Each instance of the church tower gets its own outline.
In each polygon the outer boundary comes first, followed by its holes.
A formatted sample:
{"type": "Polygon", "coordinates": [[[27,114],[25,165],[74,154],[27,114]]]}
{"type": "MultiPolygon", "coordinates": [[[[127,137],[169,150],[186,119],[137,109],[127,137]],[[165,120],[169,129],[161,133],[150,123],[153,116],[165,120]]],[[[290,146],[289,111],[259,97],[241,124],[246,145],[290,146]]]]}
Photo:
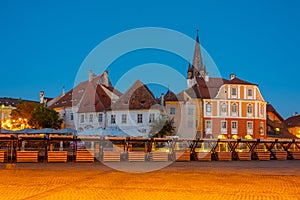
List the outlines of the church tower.
{"type": "Polygon", "coordinates": [[[191,67],[189,63],[188,70],[187,82],[188,88],[189,88],[196,84],[196,77],[201,77],[203,78],[208,77],[208,72],[207,74],[206,68],[203,64],[201,52],[199,38],[198,31],[197,29],[196,41],[196,45],[195,43],[193,62],[191,67]]]}

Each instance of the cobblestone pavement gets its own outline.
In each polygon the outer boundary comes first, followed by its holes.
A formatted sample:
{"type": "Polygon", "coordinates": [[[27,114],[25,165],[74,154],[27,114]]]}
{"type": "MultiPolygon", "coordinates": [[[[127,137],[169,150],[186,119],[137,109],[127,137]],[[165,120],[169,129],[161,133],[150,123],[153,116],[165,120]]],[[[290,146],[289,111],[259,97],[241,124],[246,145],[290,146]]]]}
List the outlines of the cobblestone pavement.
{"type": "MultiPolygon", "coordinates": [[[[15,168],[10,170],[5,169],[6,164],[0,163],[0,199],[33,199],[115,199],[203,199],[207,200],[228,199],[245,199],[252,200],[275,199],[277,200],[296,199],[300,200],[300,161],[249,161],[215,162],[184,162],[171,164],[169,167],[157,171],[145,173],[128,173],[115,170],[107,167],[99,163],[67,163],[47,164],[43,163],[31,164],[27,163],[21,164],[17,164],[15,168]]],[[[135,163],[134,165],[147,168],[153,163],[135,163]]],[[[122,163],[123,167],[131,167],[132,163],[122,163]]]]}

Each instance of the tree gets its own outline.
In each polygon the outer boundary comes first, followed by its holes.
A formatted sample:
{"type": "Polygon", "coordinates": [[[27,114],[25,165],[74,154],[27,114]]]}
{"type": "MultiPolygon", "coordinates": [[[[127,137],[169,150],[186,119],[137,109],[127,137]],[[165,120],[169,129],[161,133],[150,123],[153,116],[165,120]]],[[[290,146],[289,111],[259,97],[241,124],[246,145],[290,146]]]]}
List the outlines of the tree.
{"type": "Polygon", "coordinates": [[[161,113],[159,117],[154,120],[151,125],[151,129],[149,133],[149,137],[158,137],[171,136],[175,135],[175,131],[174,122],[173,118],[171,119],[163,113],[161,113]]]}
{"type": "Polygon", "coordinates": [[[63,121],[59,116],[59,115],[55,110],[47,108],[44,104],[41,104],[37,105],[32,113],[28,123],[29,123],[30,126],[37,129],[46,128],[52,128],[57,129],[61,128],[61,125],[63,121]]]}
{"type": "Polygon", "coordinates": [[[28,127],[28,121],[31,117],[31,115],[33,111],[37,105],[37,103],[31,102],[24,102],[20,100],[17,105],[16,108],[17,109],[12,110],[11,114],[11,121],[12,129],[21,129],[25,127],[28,127]]]}
{"type": "Polygon", "coordinates": [[[52,128],[57,129],[61,128],[61,125],[63,121],[64,120],[60,119],[59,115],[55,110],[47,108],[44,104],[40,104],[28,102],[24,102],[20,101],[17,105],[15,110],[13,110],[11,114],[12,122],[12,128],[15,129],[20,129],[25,127],[36,128],[34,129],[48,128],[52,128]]]}

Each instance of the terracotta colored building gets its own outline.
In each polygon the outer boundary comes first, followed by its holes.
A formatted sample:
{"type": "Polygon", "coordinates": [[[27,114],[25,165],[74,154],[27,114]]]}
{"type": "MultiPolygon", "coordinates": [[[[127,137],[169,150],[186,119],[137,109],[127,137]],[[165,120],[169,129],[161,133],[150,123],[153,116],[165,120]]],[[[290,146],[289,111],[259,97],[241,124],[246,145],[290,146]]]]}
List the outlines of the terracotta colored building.
{"type": "MultiPolygon", "coordinates": [[[[181,105],[187,102],[195,106],[195,123],[196,131],[195,135],[199,137],[214,138],[266,138],[266,103],[261,94],[257,84],[254,84],[238,78],[233,74],[231,74],[229,79],[210,77],[203,63],[200,48],[199,38],[197,34],[194,53],[193,64],[188,66],[187,81],[188,89],[176,95],[178,101],[172,100],[166,99],[166,109],[180,109],[180,105],[181,105]]],[[[183,117],[179,115],[175,116],[178,127],[182,123],[183,117]]]]}

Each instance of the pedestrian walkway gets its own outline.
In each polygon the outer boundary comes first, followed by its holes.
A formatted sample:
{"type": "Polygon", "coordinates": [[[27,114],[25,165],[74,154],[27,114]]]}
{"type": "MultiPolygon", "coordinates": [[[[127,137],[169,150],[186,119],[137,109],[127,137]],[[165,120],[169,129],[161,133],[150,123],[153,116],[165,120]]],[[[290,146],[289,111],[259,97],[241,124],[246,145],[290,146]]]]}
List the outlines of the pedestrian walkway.
{"type": "MultiPolygon", "coordinates": [[[[167,167],[157,171],[146,173],[131,173],[121,172],[108,167],[100,163],[30,163],[17,164],[16,168],[12,170],[5,170],[5,164],[0,164],[0,199],[110,199],[205,199],[209,200],[226,199],[274,199],[278,200],[282,199],[300,199],[300,161],[292,160],[290,161],[272,161],[264,162],[260,161],[214,162],[196,162],[174,163],[167,167]]],[[[138,163],[146,166],[147,163],[138,163]]]]}

